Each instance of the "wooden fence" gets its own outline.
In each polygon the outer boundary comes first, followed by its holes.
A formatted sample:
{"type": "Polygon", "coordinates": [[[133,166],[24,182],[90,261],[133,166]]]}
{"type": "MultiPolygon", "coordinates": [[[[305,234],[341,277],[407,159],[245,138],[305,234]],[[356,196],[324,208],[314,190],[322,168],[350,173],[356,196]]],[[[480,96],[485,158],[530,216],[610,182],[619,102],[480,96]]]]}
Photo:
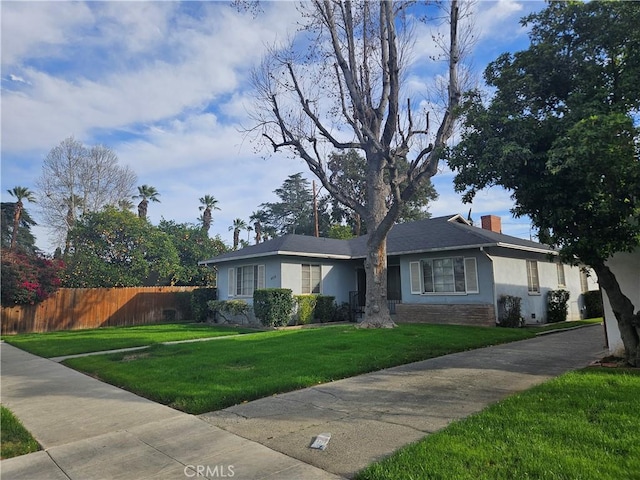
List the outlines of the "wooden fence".
{"type": "Polygon", "coordinates": [[[39,304],[10,307],[1,307],[1,334],[10,334],[93,328],[108,326],[129,326],[187,319],[189,307],[189,296],[185,292],[190,292],[199,287],[133,287],[129,288],[110,288],[60,289],[51,296],[39,304]]]}

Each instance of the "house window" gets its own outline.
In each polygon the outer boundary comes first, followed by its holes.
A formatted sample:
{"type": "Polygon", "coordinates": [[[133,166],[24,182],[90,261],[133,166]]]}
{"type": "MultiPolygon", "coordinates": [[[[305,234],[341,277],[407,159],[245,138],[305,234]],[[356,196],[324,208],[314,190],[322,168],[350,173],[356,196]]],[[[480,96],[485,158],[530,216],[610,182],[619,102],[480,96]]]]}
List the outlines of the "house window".
{"type": "Polygon", "coordinates": [[[588,276],[587,272],[581,268],[580,272],[581,292],[583,293],[589,291],[588,276]]]}
{"type": "Polygon", "coordinates": [[[529,294],[539,294],[540,292],[539,280],[538,271],[538,266],[536,261],[530,260],[526,260],[528,290],[529,294]]]}
{"type": "Polygon", "coordinates": [[[411,284],[411,293],[478,293],[477,267],[475,258],[453,257],[451,258],[431,259],[418,262],[411,262],[410,266],[411,284]]]}
{"type": "Polygon", "coordinates": [[[321,294],[321,266],[319,265],[302,264],[302,286],[301,290],[302,294],[321,294]]]}
{"type": "Polygon", "coordinates": [[[228,269],[229,291],[229,296],[233,296],[252,297],[255,290],[265,288],[265,265],[247,265],[240,267],[228,269]]]}
{"type": "Polygon", "coordinates": [[[557,268],[557,272],[558,284],[559,287],[565,287],[566,283],[565,276],[564,266],[562,263],[558,263],[559,264],[556,264],[557,268]]]}

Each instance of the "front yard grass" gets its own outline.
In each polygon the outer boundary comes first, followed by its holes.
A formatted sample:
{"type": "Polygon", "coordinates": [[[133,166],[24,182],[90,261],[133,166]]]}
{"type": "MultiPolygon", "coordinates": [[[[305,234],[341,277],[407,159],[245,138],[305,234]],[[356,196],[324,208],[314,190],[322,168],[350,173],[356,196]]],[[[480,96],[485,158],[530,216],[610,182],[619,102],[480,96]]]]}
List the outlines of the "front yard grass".
{"type": "Polygon", "coordinates": [[[40,446],[17,418],[13,414],[10,410],[3,406],[0,406],[0,459],[6,459],[40,450],[40,446]]]}
{"type": "Polygon", "coordinates": [[[590,319],[571,321],[566,321],[562,322],[545,324],[541,326],[537,326],[525,327],[531,329],[537,332],[537,333],[575,328],[581,326],[603,324],[603,318],[593,318],[595,319],[590,319]]]}
{"type": "Polygon", "coordinates": [[[359,329],[350,325],[328,326],[323,328],[264,332],[221,339],[213,342],[202,342],[174,345],[155,345],[143,351],[75,358],[66,360],[64,364],[155,401],[192,414],[198,414],[223,408],[239,403],[381,369],[461,351],[533,337],[534,333],[524,329],[507,329],[445,325],[415,325],[405,324],[393,329],[359,329]]]}
{"type": "Polygon", "coordinates": [[[2,339],[8,343],[26,351],[47,358],[69,355],[150,345],[170,341],[175,341],[214,337],[244,333],[256,331],[251,329],[217,326],[195,323],[173,323],[123,327],[106,327],[95,329],[65,331],[12,335],[3,336],[2,339]]]}
{"type": "Polygon", "coordinates": [[[613,480],[640,478],[640,370],[588,368],[580,371],[569,373],[525,392],[511,397],[418,442],[399,450],[389,457],[364,469],[356,476],[356,480],[429,479],[478,479],[505,480],[530,478],[555,479],[613,480]]]}

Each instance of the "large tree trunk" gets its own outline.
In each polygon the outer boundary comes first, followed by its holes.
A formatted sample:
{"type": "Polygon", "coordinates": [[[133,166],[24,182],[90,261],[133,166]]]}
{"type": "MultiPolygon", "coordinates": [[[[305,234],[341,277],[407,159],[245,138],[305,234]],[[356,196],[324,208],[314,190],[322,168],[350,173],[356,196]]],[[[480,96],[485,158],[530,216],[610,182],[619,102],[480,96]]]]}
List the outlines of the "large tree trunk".
{"type": "MultiPolygon", "coordinates": [[[[386,200],[388,187],[385,183],[382,169],[370,169],[367,175],[367,189],[368,203],[371,207],[367,219],[368,232],[367,251],[365,262],[366,289],[365,316],[360,326],[364,328],[392,328],[396,326],[391,317],[388,305],[387,294],[387,236],[389,228],[382,225],[387,211],[386,200]]],[[[375,157],[367,161],[381,164],[383,160],[375,157]]]]}
{"type": "Polygon", "coordinates": [[[621,336],[625,349],[625,354],[627,362],[634,366],[640,366],[640,313],[636,315],[634,305],[628,297],[623,293],[615,276],[608,266],[601,264],[592,266],[598,278],[599,284],[606,293],[615,317],[617,321],[621,336]]]}
{"type": "Polygon", "coordinates": [[[208,234],[211,225],[212,217],[211,209],[207,207],[204,211],[203,214],[203,230],[208,234]]]}
{"type": "Polygon", "coordinates": [[[138,208],[138,214],[139,218],[144,219],[148,218],[147,217],[148,206],[148,202],[145,198],[139,203],[138,208]]]}
{"type": "Polygon", "coordinates": [[[10,250],[15,250],[18,234],[18,230],[23,207],[23,203],[19,200],[15,205],[14,212],[13,225],[13,229],[10,244],[10,250]]]}
{"type": "Polygon", "coordinates": [[[365,318],[359,325],[364,328],[392,328],[396,326],[391,317],[388,306],[387,293],[387,267],[386,244],[386,234],[384,239],[376,244],[368,241],[368,252],[365,261],[366,291],[365,318]]]}

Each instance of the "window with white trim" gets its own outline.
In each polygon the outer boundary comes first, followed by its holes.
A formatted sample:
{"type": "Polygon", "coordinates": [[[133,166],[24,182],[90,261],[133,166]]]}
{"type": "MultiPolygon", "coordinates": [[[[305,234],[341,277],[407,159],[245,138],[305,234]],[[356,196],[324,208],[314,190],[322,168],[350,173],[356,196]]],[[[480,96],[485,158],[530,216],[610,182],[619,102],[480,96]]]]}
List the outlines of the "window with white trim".
{"type": "Polygon", "coordinates": [[[230,269],[228,271],[228,292],[230,297],[236,296],[247,297],[252,297],[255,290],[265,288],[265,265],[247,265],[230,269]]]}
{"type": "Polygon", "coordinates": [[[589,291],[588,276],[587,272],[583,269],[581,269],[580,272],[581,292],[583,293],[589,291]]]}
{"type": "Polygon", "coordinates": [[[301,265],[302,271],[302,281],[301,290],[302,294],[321,294],[321,265],[303,264],[301,265]]]}
{"type": "Polygon", "coordinates": [[[451,258],[426,259],[419,262],[410,262],[411,294],[431,293],[450,294],[479,293],[479,288],[476,259],[472,257],[468,258],[462,257],[449,257],[451,258]]]}
{"type": "Polygon", "coordinates": [[[527,274],[528,294],[539,294],[540,292],[539,280],[538,271],[538,266],[537,261],[531,260],[527,260],[526,263],[527,274]]]}
{"type": "Polygon", "coordinates": [[[566,285],[565,272],[564,268],[564,264],[560,263],[556,264],[557,268],[557,272],[558,284],[559,287],[565,287],[566,285]]]}

